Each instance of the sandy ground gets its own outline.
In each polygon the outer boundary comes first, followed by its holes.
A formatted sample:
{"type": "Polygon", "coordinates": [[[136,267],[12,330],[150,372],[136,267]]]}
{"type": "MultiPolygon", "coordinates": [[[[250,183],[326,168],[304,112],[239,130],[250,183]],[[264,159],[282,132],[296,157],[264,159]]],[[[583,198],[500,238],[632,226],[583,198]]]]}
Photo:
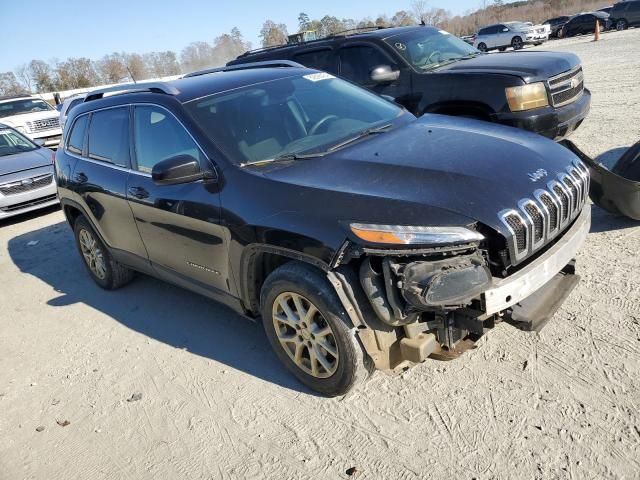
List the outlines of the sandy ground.
{"type": "MultiPolygon", "coordinates": [[[[0,227],[0,479],[198,479],[243,478],[313,479],[348,478],[347,469],[357,468],[355,478],[380,479],[446,478],[461,479],[565,478],[569,479],[640,478],[640,225],[594,208],[592,232],[577,261],[583,280],[553,320],[539,335],[523,333],[503,323],[483,338],[477,348],[452,363],[429,361],[397,377],[377,372],[368,383],[340,400],[313,396],[284,372],[259,328],[213,302],[144,276],[119,292],[104,292],[94,285],[84,271],[61,213],[55,209],[7,222],[0,227]]],[[[593,92],[593,111],[574,138],[589,154],[613,156],[640,138],[640,57],[631,53],[640,43],[640,30],[608,34],[596,45],[586,38],[549,43],[546,48],[577,52],[582,57],[589,87],[593,92]]]]}

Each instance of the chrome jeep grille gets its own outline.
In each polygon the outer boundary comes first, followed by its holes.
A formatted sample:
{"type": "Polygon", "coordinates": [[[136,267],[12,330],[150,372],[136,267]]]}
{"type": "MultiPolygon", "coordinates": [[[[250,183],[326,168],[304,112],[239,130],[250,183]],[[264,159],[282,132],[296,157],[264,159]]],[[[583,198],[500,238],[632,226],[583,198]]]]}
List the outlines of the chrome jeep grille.
{"type": "Polygon", "coordinates": [[[18,181],[2,184],[0,186],[0,193],[6,196],[13,195],[44,187],[52,183],[53,175],[50,173],[18,181]]]}
{"type": "Polygon", "coordinates": [[[576,160],[572,165],[554,179],[547,183],[546,188],[536,190],[530,198],[524,198],[518,202],[517,208],[503,210],[499,214],[499,218],[508,231],[507,242],[512,264],[517,264],[546,244],[565,229],[580,212],[588,197],[589,185],[589,176],[588,169],[580,162],[576,160]]]}
{"type": "Polygon", "coordinates": [[[59,117],[53,117],[51,118],[42,119],[31,121],[27,121],[26,123],[32,133],[53,129],[56,129],[60,127],[59,121],[59,117]]]}
{"type": "Polygon", "coordinates": [[[584,76],[581,65],[571,70],[551,78],[547,82],[551,96],[551,102],[553,106],[558,107],[568,104],[578,99],[582,94],[584,90],[584,76]]]}

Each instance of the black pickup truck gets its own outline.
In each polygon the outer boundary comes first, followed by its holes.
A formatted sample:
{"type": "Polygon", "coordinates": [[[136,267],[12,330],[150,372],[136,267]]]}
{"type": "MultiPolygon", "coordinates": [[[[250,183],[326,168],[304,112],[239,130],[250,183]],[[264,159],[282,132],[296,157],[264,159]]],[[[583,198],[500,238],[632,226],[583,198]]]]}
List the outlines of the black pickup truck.
{"type": "Polygon", "coordinates": [[[421,26],[379,29],[353,34],[337,35],[319,40],[248,52],[231,61],[228,65],[271,60],[290,60],[309,67],[333,73],[382,95],[389,96],[417,116],[427,113],[437,113],[477,118],[529,130],[559,141],[568,136],[582,123],[590,108],[591,94],[584,86],[584,78],[579,58],[571,53],[531,51],[521,51],[502,54],[484,54],[457,37],[437,28],[421,26]]]}

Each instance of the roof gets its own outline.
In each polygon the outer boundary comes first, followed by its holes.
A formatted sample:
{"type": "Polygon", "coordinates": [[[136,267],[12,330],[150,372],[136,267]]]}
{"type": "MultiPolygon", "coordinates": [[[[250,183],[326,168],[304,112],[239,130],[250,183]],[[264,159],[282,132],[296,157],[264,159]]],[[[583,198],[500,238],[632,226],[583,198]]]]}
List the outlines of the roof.
{"type": "MultiPolygon", "coordinates": [[[[266,53],[270,53],[277,51],[291,49],[300,49],[308,46],[312,46],[316,45],[320,46],[324,43],[330,42],[337,38],[355,37],[360,38],[377,38],[383,40],[407,32],[428,28],[434,29],[435,27],[424,26],[420,25],[415,26],[379,28],[374,28],[364,31],[356,31],[356,33],[348,33],[350,30],[314,40],[298,43],[287,44],[248,51],[236,58],[238,60],[254,56],[259,56],[266,53]]],[[[230,65],[236,64],[234,59],[227,64],[230,65]]]]}
{"type": "Polygon", "coordinates": [[[10,95],[0,96],[0,102],[23,98],[38,98],[28,94],[21,94],[19,95],[10,95]]]}

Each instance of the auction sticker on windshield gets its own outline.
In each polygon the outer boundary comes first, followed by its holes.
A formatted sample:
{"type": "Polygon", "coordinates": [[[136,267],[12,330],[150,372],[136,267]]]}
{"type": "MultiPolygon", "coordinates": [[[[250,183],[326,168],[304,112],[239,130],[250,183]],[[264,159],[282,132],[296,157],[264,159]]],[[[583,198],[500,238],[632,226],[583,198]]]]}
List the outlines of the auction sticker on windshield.
{"type": "Polygon", "coordinates": [[[315,82],[323,80],[331,79],[335,78],[334,76],[325,72],[319,72],[317,73],[309,74],[302,77],[304,78],[311,81],[315,82]]]}

